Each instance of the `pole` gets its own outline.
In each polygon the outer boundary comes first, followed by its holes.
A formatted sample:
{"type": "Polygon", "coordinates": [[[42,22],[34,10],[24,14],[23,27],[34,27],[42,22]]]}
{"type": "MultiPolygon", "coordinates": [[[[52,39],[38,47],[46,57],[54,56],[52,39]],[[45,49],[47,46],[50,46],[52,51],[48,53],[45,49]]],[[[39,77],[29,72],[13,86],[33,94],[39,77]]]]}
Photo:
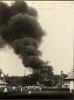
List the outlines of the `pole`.
{"type": "Polygon", "coordinates": [[[74,33],[73,35],[73,100],[74,98],[74,33]]]}
{"type": "Polygon", "coordinates": [[[74,89],[74,64],[73,66],[73,91],[74,89]]]}
{"type": "Polygon", "coordinates": [[[59,80],[59,84],[62,89],[63,86],[63,82],[64,84],[63,79],[63,71],[61,71],[61,74],[59,80]]]}
{"type": "Polygon", "coordinates": [[[74,36],[73,38],[73,91],[74,89],[74,36]]]}

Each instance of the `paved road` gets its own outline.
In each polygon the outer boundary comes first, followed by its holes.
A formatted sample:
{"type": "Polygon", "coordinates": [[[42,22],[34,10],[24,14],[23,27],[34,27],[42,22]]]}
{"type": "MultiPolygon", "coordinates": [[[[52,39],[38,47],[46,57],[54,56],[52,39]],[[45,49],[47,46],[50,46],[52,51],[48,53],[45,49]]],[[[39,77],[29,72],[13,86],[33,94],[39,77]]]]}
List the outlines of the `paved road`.
{"type": "Polygon", "coordinates": [[[72,94],[64,95],[15,95],[17,96],[13,95],[13,96],[7,94],[4,94],[0,95],[0,100],[1,98],[4,99],[12,99],[10,98],[15,99],[43,99],[56,100],[74,100],[73,97],[73,95],[72,94]]]}

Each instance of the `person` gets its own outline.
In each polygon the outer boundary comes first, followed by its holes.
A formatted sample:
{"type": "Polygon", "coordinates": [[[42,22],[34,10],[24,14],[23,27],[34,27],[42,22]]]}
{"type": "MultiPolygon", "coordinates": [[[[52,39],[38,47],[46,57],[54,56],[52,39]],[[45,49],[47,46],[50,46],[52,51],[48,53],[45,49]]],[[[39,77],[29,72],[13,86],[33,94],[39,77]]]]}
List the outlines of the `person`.
{"type": "Polygon", "coordinates": [[[21,86],[21,88],[21,93],[23,90],[21,86]]]}
{"type": "Polygon", "coordinates": [[[12,89],[15,90],[15,86],[13,86],[12,89]]]}
{"type": "Polygon", "coordinates": [[[8,91],[6,87],[4,89],[4,93],[7,93],[8,91]]]}
{"type": "Polygon", "coordinates": [[[29,89],[28,94],[31,94],[31,91],[29,89]]]}

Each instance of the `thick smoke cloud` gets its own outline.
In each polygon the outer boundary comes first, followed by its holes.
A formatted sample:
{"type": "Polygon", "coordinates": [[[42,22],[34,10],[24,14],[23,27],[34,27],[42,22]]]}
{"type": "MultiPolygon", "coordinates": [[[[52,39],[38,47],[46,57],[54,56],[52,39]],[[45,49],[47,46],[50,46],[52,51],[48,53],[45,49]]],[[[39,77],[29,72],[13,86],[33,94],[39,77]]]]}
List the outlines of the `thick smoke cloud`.
{"type": "Polygon", "coordinates": [[[23,65],[26,67],[30,67],[34,69],[34,71],[39,71],[45,69],[44,66],[45,68],[45,63],[44,61],[40,59],[41,53],[38,48],[39,48],[40,44],[42,40],[42,38],[45,33],[41,27],[38,21],[37,20],[38,15],[36,9],[33,8],[28,6],[25,2],[16,2],[10,6],[7,5],[7,4],[0,2],[0,35],[1,39],[0,40],[3,39],[4,41],[5,42],[0,44],[1,47],[3,46],[1,44],[5,44],[5,43],[12,47],[13,48],[15,53],[19,56],[21,57],[23,65]]]}
{"type": "Polygon", "coordinates": [[[7,4],[0,2],[0,28],[1,26],[1,25],[6,24],[9,19],[11,15],[10,8],[7,4]]]}
{"type": "Polygon", "coordinates": [[[6,44],[6,43],[0,36],[0,48],[3,48],[6,44]]]}
{"type": "Polygon", "coordinates": [[[8,44],[13,43],[14,40],[18,39],[22,39],[24,37],[30,37],[35,39],[39,42],[41,42],[41,39],[44,33],[42,29],[41,28],[41,27],[34,17],[31,16],[27,14],[22,14],[20,13],[11,17],[7,24],[7,26],[3,26],[1,30],[1,36],[4,37],[2,38],[6,40],[6,42],[10,43],[8,44]]]}

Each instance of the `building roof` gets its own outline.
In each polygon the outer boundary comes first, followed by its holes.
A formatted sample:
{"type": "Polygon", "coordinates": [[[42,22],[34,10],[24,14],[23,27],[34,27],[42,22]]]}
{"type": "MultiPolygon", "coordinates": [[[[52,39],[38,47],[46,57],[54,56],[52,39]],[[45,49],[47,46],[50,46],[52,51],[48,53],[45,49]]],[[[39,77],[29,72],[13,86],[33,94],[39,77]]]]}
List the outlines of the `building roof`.
{"type": "Polygon", "coordinates": [[[9,84],[4,81],[0,79],[0,85],[6,85],[9,84]]]}
{"type": "Polygon", "coordinates": [[[73,71],[72,71],[68,73],[68,77],[64,78],[67,80],[74,80],[74,76],[72,75],[74,75],[73,71]]]}

